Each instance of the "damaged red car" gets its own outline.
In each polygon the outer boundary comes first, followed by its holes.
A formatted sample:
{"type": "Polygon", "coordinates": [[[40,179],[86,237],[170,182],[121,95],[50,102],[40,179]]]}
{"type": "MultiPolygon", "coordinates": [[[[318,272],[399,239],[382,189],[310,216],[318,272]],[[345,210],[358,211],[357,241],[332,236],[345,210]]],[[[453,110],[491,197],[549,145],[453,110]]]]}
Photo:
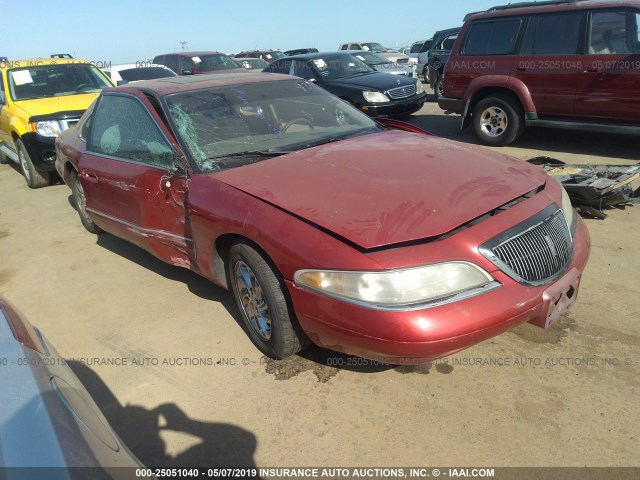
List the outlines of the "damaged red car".
{"type": "Polygon", "coordinates": [[[247,332],[258,349],[275,359],[293,355],[311,342],[333,350],[395,364],[426,362],[462,350],[525,321],[547,328],[574,302],[590,249],[588,231],[575,213],[563,188],[538,167],[477,147],[445,140],[398,121],[375,122],[345,102],[304,79],[259,73],[159,79],[105,90],[76,126],[57,138],[57,170],[71,188],[82,224],[92,233],[104,231],[134,243],[164,261],[191,270],[232,291],[247,332]]]}

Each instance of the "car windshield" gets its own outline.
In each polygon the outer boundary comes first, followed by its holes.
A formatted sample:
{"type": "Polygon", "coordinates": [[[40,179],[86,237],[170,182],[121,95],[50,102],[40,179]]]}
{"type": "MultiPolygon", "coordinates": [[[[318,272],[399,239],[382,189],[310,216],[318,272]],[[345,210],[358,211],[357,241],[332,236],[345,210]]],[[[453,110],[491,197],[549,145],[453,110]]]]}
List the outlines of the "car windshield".
{"type": "Polygon", "coordinates": [[[195,56],[191,57],[195,65],[195,73],[202,73],[222,70],[239,68],[237,64],[228,56],[225,54],[206,54],[208,55],[195,56]]]}
{"type": "Polygon", "coordinates": [[[363,49],[375,52],[386,52],[387,50],[385,47],[380,44],[376,42],[370,42],[366,43],[362,43],[363,49]]]}
{"type": "Polygon", "coordinates": [[[359,52],[354,52],[352,55],[356,58],[371,66],[375,65],[379,65],[383,64],[390,63],[388,59],[382,56],[372,52],[363,51],[359,52]]]}
{"type": "Polygon", "coordinates": [[[201,171],[206,173],[256,162],[268,157],[287,153],[321,144],[380,131],[376,123],[350,105],[308,81],[297,79],[259,82],[225,86],[171,94],[164,98],[172,124],[201,171]]]}
{"type": "Polygon", "coordinates": [[[57,64],[32,66],[10,70],[8,75],[10,94],[15,101],[51,97],[99,92],[103,88],[112,86],[101,72],[93,65],[86,63],[84,64],[57,64]]]}
{"type": "Polygon", "coordinates": [[[120,70],[118,72],[122,79],[131,82],[143,80],[146,80],[178,76],[173,72],[167,68],[157,67],[138,67],[120,70]]]}
{"type": "Polygon", "coordinates": [[[313,69],[321,76],[323,80],[327,81],[359,75],[371,72],[373,69],[360,60],[348,54],[341,54],[337,55],[330,55],[319,58],[315,58],[309,62],[313,69]]]}

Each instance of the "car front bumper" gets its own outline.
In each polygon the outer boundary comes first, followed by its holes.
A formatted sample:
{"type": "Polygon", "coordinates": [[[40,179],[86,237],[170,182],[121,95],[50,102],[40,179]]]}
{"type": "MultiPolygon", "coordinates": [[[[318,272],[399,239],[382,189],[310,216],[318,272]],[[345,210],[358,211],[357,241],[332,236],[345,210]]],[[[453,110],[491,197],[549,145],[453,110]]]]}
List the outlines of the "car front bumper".
{"type": "Polygon", "coordinates": [[[412,96],[406,99],[384,103],[372,104],[364,104],[356,106],[370,117],[390,117],[408,115],[421,109],[425,102],[427,96],[426,92],[421,94],[412,96]]]}
{"type": "Polygon", "coordinates": [[[575,300],[581,274],[588,260],[590,249],[589,235],[582,220],[578,218],[578,224],[574,239],[574,255],[571,263],[563,276],[550,284],[537,287],[527,286],[516,282],[499,270],[491,273],[502,286],[497,289],[463,300],[439,306],[410,311],[386,311],[376,310],[336,300],[297,286],[291,282],[287,284],[299,322],[311,340],[321,347],[390,364],[421,364],[453,354],[499,334],[521,323],[530,322],[540,326],[549,326],[563,311],[553,309],[553,303],[559,293],[572,289],[571,300],[566,308],[575,300]]]}
{"type": "Polygon", "coordinates": [[[46,137],[37,133],[29,132],[21,136],[21,139],[25,147],[36,170],[41,172],[54,171],[55,167],[56,154],[55,147],[55,137],[46,137]]]}

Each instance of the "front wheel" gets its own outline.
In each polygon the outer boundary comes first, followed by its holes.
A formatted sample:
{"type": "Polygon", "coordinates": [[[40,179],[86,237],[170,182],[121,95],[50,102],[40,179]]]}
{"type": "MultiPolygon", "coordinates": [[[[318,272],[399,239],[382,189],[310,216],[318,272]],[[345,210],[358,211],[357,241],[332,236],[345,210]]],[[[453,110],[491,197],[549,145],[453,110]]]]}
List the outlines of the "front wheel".
{"type": "Polygon", "coordinates": [[[228,276],[237,305],[249,336],[258,349],[271,358],[282,359],[295,354],[307,345],[308,340],[297,321],[292,308],[287,301],[284,283],[276,269],[270,263],[266,257],[247,242],[241,241],[232,246],[230,250],[228,266],[228,276]]]}
{"type": "Polygon", "coordinates": [[[29,187],[33,189],[41,188],[47,186],[49,183],[49,172],[40,172],[35,168],[27,150],[21,140],[16,139],[15,144],[21,168],[26,182],[29,187]]]}
{"type": "Polygon", "coordinates": [[[516,140],[522,133],[524,126],[522,109],[515,101],[506,96],[500,95],[484,98],[478,102],[473,111],[473,123],[476,134],[480,141],[488,145],[495,146],[505,146],[510,144],[516,140]]]}
{"type": "Polygon", "coordinates": [[[84,191],[77,174],[75,172],[71,174],[70,180],[73,199],[82,224],[88,232],[95,234],[101,233],[103,231],[93,221],[89,216],[86,210],[86,199],[84,191]]]}

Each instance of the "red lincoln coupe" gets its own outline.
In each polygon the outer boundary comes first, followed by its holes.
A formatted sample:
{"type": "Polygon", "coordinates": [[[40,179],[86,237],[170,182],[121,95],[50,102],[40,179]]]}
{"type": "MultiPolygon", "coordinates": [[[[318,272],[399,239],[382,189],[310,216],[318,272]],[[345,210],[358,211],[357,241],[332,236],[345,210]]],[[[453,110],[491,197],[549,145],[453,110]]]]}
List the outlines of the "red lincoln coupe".
{"type": "Polygon", "coordinates": [[[377,123],[346,103],[306,80],[281,75],[256,73],[159,79],[105,90],[74,128],[62,134],[57,141],[57,169],[72,190],[82,224],[93,234],[103,230],[138,245],[168,263],[192,270],[233,292],[250,338],[261,351],[274,358],[290,357],[311,342],[330,349],[390,363],[422,363],[451,354],[527,321],[547,328],[576,300],[581,275],[589,255],[589,235],[561,186],[536,166],[476,147],[437,138],[399,121],[377,123]]]}

